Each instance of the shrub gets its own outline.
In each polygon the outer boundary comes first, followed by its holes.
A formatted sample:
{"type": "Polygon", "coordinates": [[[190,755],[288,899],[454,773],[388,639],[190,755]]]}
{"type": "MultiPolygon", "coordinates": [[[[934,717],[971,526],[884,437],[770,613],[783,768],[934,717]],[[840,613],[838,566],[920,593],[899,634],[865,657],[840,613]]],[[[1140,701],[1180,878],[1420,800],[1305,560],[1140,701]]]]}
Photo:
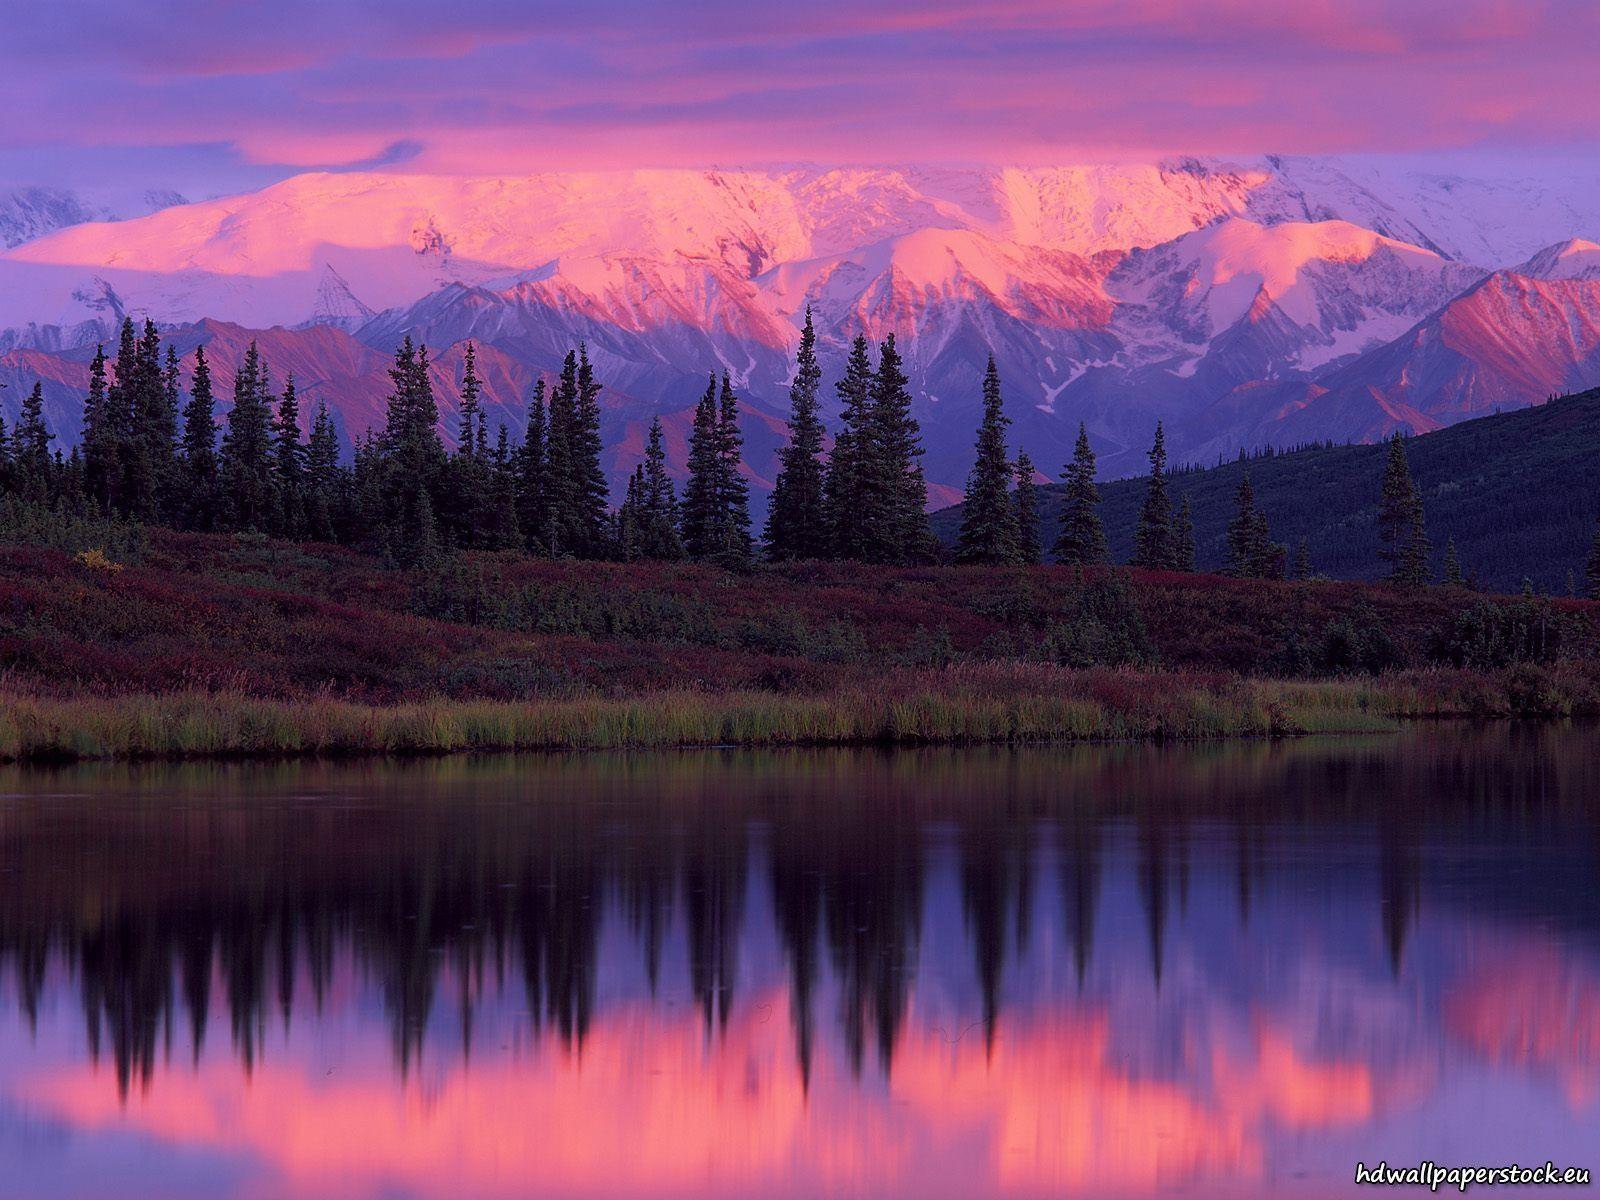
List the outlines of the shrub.
{"type": "Polygon", "coordinates": [[[1317,648],[1302,625],[1286,622],[1278,631],[1277,646],[1269,663],[1269,670],[1277,676],[1300,677],[1313,674],[1317,669],[1317,648]]]}
{"type": "Polygon", "coordinates": [[[0,542],[59,550],[75,555],[92,549],[114,555],[120,560],[139,560],[146,548],[146,536],[142,527],[124,521],[75,513],[59,506],[47,506],[29,502],[10,495],[0,497],[0,542]]]}
{"type": "Polygon", "coordinates": [[[1434,661],[1483,670],[1521,663],[1550,663],[1558,657],[1566,623],[1546,598],[1530,596],[1505,604],[1486,600],[1475,603],[1435,631],[1430,649],[1434,661]]]}
{"type": "Polygon", "coordinates": [[[1103,579],[1089,584],[1079,592],[1072,613],[1045,629],[1039,655],[1046,661],[1077,668],[1147,664],[1154,659],[1155,653],[1142,615],[1128,587],[1121,580],[1103,579]]]}
{"type": "Polygon", "coordinates": [[[1319,671],[1333,674],[1357,672],[1376,674],[1404,664],[1403,656],[1376,614],[1363,605],[1349,615],[1330,620],[1324,628],[1315,663],[1319,671]]]}
{"type": "Polygon", "coordinates": [[[121,572],[124,568],[123,564],[108,559],[102,550],[98,548],[93,548],[81,552],[74,556],[75,560],[83,566],[91,570],[113,574],[121,572]]]}

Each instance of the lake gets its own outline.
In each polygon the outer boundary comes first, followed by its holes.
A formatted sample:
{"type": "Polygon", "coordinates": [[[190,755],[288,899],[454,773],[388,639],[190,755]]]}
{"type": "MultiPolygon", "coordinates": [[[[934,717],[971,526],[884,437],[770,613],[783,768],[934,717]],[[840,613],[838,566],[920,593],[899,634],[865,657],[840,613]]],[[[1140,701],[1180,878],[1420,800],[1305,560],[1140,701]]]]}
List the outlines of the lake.
{"type": "Polygon", "coordinates": [[[1396,736],[1161,747],[671,754],[266,765],[109,766],[0,772],[0,1195],[8,1197],[641,1197],[1348,1196],[1356,1163],[1600,1166],[1600,733],[1584,727],[1418,726],[1396,736]]]}

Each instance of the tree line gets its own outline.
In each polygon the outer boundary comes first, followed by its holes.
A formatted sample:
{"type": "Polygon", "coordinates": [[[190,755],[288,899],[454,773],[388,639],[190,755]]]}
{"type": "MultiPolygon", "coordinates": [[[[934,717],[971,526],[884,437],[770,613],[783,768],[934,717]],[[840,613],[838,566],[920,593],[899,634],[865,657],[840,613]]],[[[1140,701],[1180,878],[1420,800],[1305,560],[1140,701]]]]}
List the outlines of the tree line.
{"type": "MultiPolygon", "coordinates": [[[[1035,563],[1041,558],[1033,466],[1025,453],[1010,461],[1004,435],[1009,421],[1004,414],[998,375],[991,355],[985,377],[983,406],[955,551],[955,561],[986,564],[1035,563]]],[[[1134,533],[1134,550],[1128,565],[1149,569],[1194,573],[1197,569],[1194,526],[1188,497],[1172,502],[1163,426],[1158,421],[1148,455],[1150,470],[1134,533]]],[[[1401,436],[1391,438],[1379,507],[1380,536],[1391,583],[1414,588],[1430,583],[1429,552],[1421,495],[1412,478],[1401,436]]],[[[1084,425],[1080,423],[1074,453],[1062,475],[1063,505],[1051,556],[1056,563],[1082,566],[1107,562],[1109,541],[1100,515],[1096,457],[1084,425]]],[[[1310,579],[1314,573],[1305,539],[1293,553],[1272,538],[1267,515],[1257,504],[1248,472],[1237,487],[1234,515],[1227,528],[1228,574],[1247,579],[1310,579]]],[[[1447,548],[1444,584],[1466,586],[1453,542],[1447,548]]],[[[1590,574],[1591,592],[1600,593],[1600,536],[1597,532],[1590,574]]]]}
{"type": "MultiPolygon", "coordinates": [[[[841,420],[830,450],[820,411],[821,375],[812,316],[807,310],[790,389],[789,436],[759,542],[752,532],[737,395],[728,372],[711,376],[695,409],[682,497],[668,471],[661,421],[651,422],[643,455],[614,509],[603,468],[598,381],[584,345],[568,352],[554,381],[535,381],[520,441],[501,423],[491,437],[474,345],[465,344],[455,450],[444,445],[428,349],[406,337],[395,352],[383,426],[356,437],[348,466],[327,404],[319,401],[303,438],[301,403],[292,375],[275,389],[267,362],[252,341],[232,379],[232,406],[219,423],[210,362],[198,347],[185,396],[176,352],[151,322],[124,321],[114,359],[99,349],[92,362],[79,445],[52,451],[40,383],[26,397],[13,430],[0,421],[0,488],[26,502],[198,531],[243,531],[352,544],[412,565],[452,547],[515,550],[553,557],[702,561],[742,570],[760,554],[773,561],[840,560],[896,565],[938,561],[943,556],[927,522],[921,439],[902,359],[891,334],[876,348],[857,335],[836,385],[841,420]]],[[[982,384],[982,408],[953,556],[956,563],[1035,564],[1043,558],[1034,466],[1025,452],[1010,456],[1000,378],[991,354],[982,384]]],[[[1162,426],[1157,423],[1130,566],[1195,572],[1195,537],[1188,499],[1173,502],[1162,426]]],[[[1391,582],[1408,587],[1429,583],[1429,540],[1402,438],[1391,439],[1380,499],[1380,533],[1391,582]]],[[[1083,424],[1062,478],[1064,503],[1049,555],[1059,564],[1090,565],[1107,561],[1093,449],[1083,424]]],[[[1245,578],[1310,578],[1314,572],[1304,540],[1293,553],[1274,540],[1247,473],[1238,487],[1227,535],[1228,573],[1245,578]]],[[[1466,584],[1453,543],[1446,549],[1444,583],[1466,584]]],[[[1600,595],[1599,530],[1588,567],[1588,591],[1600,595]]]]}
{"type": "MultiPolygon", "coordinates": [[[[737,395],[728,372],[711,377],[695,411],[682,499],[668,473],[660,418],[650,425],[644,454],[613,509],[603,466],[598,381],[584,346],[568,353],[554,381],[536,380],[520,441],[502,423],[491,436],[473,344],[465,345],[455,450],[444,445],[428,350],[406,337],[395,352],[383,426],[355,438],[350,463],[342,463],[334,417],[319,401],[303,438],[301,400],[292,375],[277,389],[256,343],[252,341],[232,379],[232,405],[219,422],[212,369],[203,347],[197,348],[185,396],[176,352],[151,322],[124,321],[114,359],[98,349],[91,366],[80,443],[67,452],[57,446],[43,416],[43,385],[34,384],[11,431],[0,420],[0,487],[29,503],[188,530],[250,532],[344,543],[380,551],[400,563],[419,563],[448,548],[514,549],[554,557],[706,561],[739,570],[755,558],[737,395]]],[[[793,431],[759,548],[771,559],[830,558],[897,564],[935,560],[938,548],[926,521],[921,442],[906,375],[891,334],[876,350],[858,336],[838,385],[843,424],[827,457],[817,402],[821,376],[808,312],[792,389],[793,431]]]]}

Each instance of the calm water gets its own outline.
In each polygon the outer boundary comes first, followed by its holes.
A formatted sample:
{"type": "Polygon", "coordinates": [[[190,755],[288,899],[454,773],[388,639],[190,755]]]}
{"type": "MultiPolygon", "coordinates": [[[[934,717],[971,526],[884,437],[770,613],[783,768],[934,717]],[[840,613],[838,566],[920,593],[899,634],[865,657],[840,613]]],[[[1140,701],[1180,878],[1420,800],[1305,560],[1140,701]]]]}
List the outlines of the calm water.
{"type": "Polygon", "coordinates": [[[96,769],[0,774],[0,1195],[8,1197],[1063,1196],[1349,1195],[1355,1161],[1600,1164],[1600,734],[1501,727],[1432,729],[1389,738],[1212,747],[901,753],[729,753],[434,762],[409,765],[96,769]]]}

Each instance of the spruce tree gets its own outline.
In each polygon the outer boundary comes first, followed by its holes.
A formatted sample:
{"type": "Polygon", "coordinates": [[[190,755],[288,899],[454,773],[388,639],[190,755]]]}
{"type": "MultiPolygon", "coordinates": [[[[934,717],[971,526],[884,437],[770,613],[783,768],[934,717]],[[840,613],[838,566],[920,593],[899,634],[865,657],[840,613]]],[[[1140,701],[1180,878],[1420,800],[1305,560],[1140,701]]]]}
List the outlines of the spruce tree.
{"type": "Polygon", "coordinates": [[[277,506],[277,531],[281,537],[292,538],[300,536],[305,532],[306,508],[304,490],[306,448],[301,443],[299,420],[299,404],[294,378],[291,373],[287,378],[277,409],[274,427],[274,477],[277,506]]]}
{"type": "Polygon", "coordinates": [[[44,418],[42,384],[36,381],[22,404],[12,438],[12,450],[10,467],[15,493],[23,499],[36,504],[45,504],[50,501],[54,471],[49,445],[52,435],[44,418]]]}
{"type": "Polygon", "coordinates": [[[650,429],[640,483],[639,508],[639,546],[641,558],[674,562],[685,557],[683,541],[679,531],[679,511],[674,486],[667,471],[661,420],[656,416],[650,429]]]}
{"type": "Polygon", "coordinates": [[[632,562],[642,558],[640,534],[643,482],[643,467],[641,463],[635,467],[627,482],[623,501],[616,511],[613,522],[613,554],[619,561],[632,562]]]}
{"type": "Polygon", "coordinates": [[[1015,467],[1016,485],[1014,495],[1014,508],[1017,531],[1017,560],[1026,565],[1038,565],[1042,556],[1034,465],[1026,452],[1019,452],[1015,467]]]}
{"type": "Polygon", "coordinates": [[[1253,539],[1259,550],[1260,557],[1257,566],[1257,578],[1282,580],[1286,577],[1288,562],[1288,551],[1285,545],[1273,541],[1265,512],[1258,507],[1256,511],[1256,531],[1253,539]]]}
{"type": "Polygon", "coordinates": [[[437,401],[433,392],[427,346],[415,346],[408,334],[397,349],[394,364],[390,367],[391,390],[386,402],[385,426],[382,436],[385,450],[397,468],[412,475],[414,483],[433,480],[445,455],[437,430],[439,415],[437,401]]]}
{"type": "Polygon", "coordinates": [[[1006,428],[1010,421],[1004,414],[1001,387],[993,354],[989,355],[983,385],[982,412],[975,445],[975,459],[966,486],[955,558],[960,563],[996,565],[1019,560],[1019,526],[1011,495],[1012,468],[1006,446],[1006,428]]]}
{"type": "Polygon", "coordinates": [[[337,432],[325,402],[320,400],[312,422],[305,458],[304,486],[305,494],[306,530],[309,537],[321,541],[335,541],[343,506],[342,493],[343,474],[339,465],[339,448],[337,432]]]}
{"type": "Polygon", "coordinates": [[[272,418],[267,371],[253,340],[235,376],[233,406],[228,414],[219,463],[219,483],[222,505],[229,528],[265,532],[273,519],[275,506],[272,452],[272,418]]]}
{"type": "Polygon", "coordinates": [[[110,512],[116,507],[120,496],[121,450],[115,412],[107,379],[107,361],[103,347],[99,347],[90,367],[89,387],[83,414],[81,447],[84,463],[84,487],[87,499],[100,512],[110,512]]]}
{"type": "Polygon", "coordinates": [[[683,505],[683,542],[690,558],[740,570],[749,564],[751,548],[747,486],[740,472],[742,441],[737,419],[737,403],[728,374],[724,373],[719,397],[715,375],[697,406],[689,451],[689,477],[683,505]]]}
{"type": "Polygon", "coordinates": [[[75,446],[68,455],[64,456],[57,450],[55,456],[55,501],[63,511],[71,513],[82,513],[86,511],[87,498],[84,488],[84,466],[80,448],[75,446]]]}
{"type": "Polygon", "coordinates": [[[547,414],[545,404],[545,384],[542,378],[537,380],[530,398],[524,439],[515,456],[516,500],[518,523],[525,545],[533,552],[548,555],[553,552],[549,537],[547,481],[547,414]]]}
{"type": "Polygon", "coordinates": [[[566,540],[571,552],[581,557],[600,557],[605,551],[607,520],[608,488],[602,464],[602,445],[598,397],[602,388],[596,381],[584,345],[579,345],[571,423],[567,437],[568,469],[570,476],[566,491],[566,540]]]}
{"type": "Polygon", "coordinates": [[[718,557],[721,564],[731,569],[743,569],[749,566],[752,553],[751,524],[748,499],[748,485],[742,473],[743,437],[739,427],[737,398],[731,386],[729,374],[724,370],[721,383],[717,442],[720,465],[722,535],[720,539],[722,548],[718,557]]]}
{"type": "Polygon", "coordinates": [[[203,347],[196,347],[189,400],[183,410],[182,460],[183,500],[180,519],[188,528],[209,529],[214,522],[217,494],[216,418],[210,371],[203,347]]]}
{"type": "Polygon", "coordinates": [[[481,461],[485,460],[492,454],[488,432],[488,420],[487,413],[480,402],[477,418],[476,442],[474,452],[475,456],[481,461]]]}
{"type": "Polygon", "coordinates": [[[1074,455],[1064,473],[1064,502],[1059,533],[1053,549],[1053,556],[1058,563],[1077,565],[1095,564],[1105,560],[1107,553],[1107,538],[1098,512],[1099,494],[1095,480],[1096,460],[1084,426],[1081,422],[1074,455]]]}
{"type": "Polygon", "coordinates": [[[1197,571],[1196,554],[1196,546],[1190,498],[1184,495],[1178,508],[1173,527],[1173,569],[1187,573],[1193,573],[1197,571]]]}
{"type": "Polygon", "coordinates": [[[1313,576],[1314,572],[1307,538],[1302,537],[1297,546],[1292,573],[1294,579],[1301,581],[1310,580],[1313,576]]]}
{"type": "Polygon", "coordinates": [[[1600,519],[1597,519],[1595,531],[1586,560],[1585,579],[1587,597],[1593,600],[1600,600],[1600,519]]]}
{"type": "Polygon", "coordinates": [[[576,464],[578,435],[578,366],[575,352],[566,355],[558,381],[550,392],[546,442],[546,535],[552,556],[575,556],[586,542],[576,464]]]}
{"type": "Polygon", "coordinates": [[[115,474],[104,483],[110,509],[124,513],[138,507],[139,498],[130,493],[130,480],[137,482],[144,474],[136,433],[139,344],[133,320],[125,317],[120,329],[118,348],[112,367],[112,373],[104,404],[107,439],[111,449],[105,460],[114,466],[115,474]]]}
{"type": "Polygon", "coordinates": [[[165,352],[165,360],[162,375],[162,402],[155,426],[154,441],[159,481],[160,502],[164,519],[171,521],[181,517],[186,501],[186,485],[182,462],[181,419],[181,375],[178,355],[175,347],[168,343],[165,352]]]}
{"type": "Polygon", "coordinates": [[[392,388],[387,404],[385,426],[381,440],[383,472],[383,538],[396,560],[413,565],[432,559],[441,543],[434,493],[440,488],[447,457],[437,430],[439,411],[432,385],[427,346],[416,347],[408,335],[399,347],[390,373],[392,388]]]}
{"type": "Polygon", "coordinates": [[[1167,490],[1167,464],[1162,423],[1158,422],[1153,443],[1148,455],[1151,468],[1145,498],[1141,508],[1134,536],[1135,547],[1131,565],[1152,569],[1169,569],[1173,564],[1172,510],[1167,490]]]}
{"type": "Polygon", "coordinates": [[[381,432],[370,429],[352,439],[352,466],[349,473],[348,500],[343,514],[352,542],[381,550],[386,520],[386,467],[381,432]]]}
{"type": "Polygon", "coordinates": [[[1397,431],[1390,440],[1390,449],[1383,480],[1378,517],[1383,559],[1390,564],[1389,581],[1404,588],[1426,586],[1429,577],[1428,560],[1429,545],[1425,529],[1422,501],[1410,474],[1404,442],[1397,431]]]}
{"type": "MultiPolygon", "coordinates": [[[[162,517],[166,498],[171,494],[176,463],[176,413],[169,403],[167,384],[163,373],[161,340],[154,322],[146,320],[142,335],[133,343],[131,361],[124,359],[125,345],[119,354],[117,386],[118,406],[127,422],[123,439],[123,508],[137,520],[154,521],[162,517]]],[[[124,326],[131,332],[131,321],[124,326]]]]}
{"type": "Polygon", "coordinates": [[[797,355],[795,376],[790,389],[789,444],[780,451],[780,469],[769,504],[764,536],[767,558],[778,562],[825,558],[829,553],[830,543],[825,504],[825,483],[822,457],[824,430],[818,411],[818,391],[822,374],[816,356],[812,312],[808,305],[797,355]]]}
{"type": "Polygon", "coordinates": [[[834,385],[841,405],[841,428],[830,455],[825,480],[825,506],[833,557],[862,561],[868,555],[868,527],[863,515],[876,503],[870,496],[868,464],[874,454],[872,416],[873,374],[866,337],[860,334],[855,338],[841,379],[834,385]]]}
{"type": "Polygon", "coordinates": [[[486,537],[485,526],[490,519],[492,479],[492,461],[487,441],[486,418],[481,401],[481,383],[477,375],[475,349],[470,341],[466,344],[458,417],[457,447],[446,473],[448,483],[445,509],[458,541],[465,545],[483,545],[486,537]]]}
{"type": "Polygon", "coordinates": [[[720,421],[717,403],[716,382],[714,374],[695,409],[688,451],[688,475],[682,504],[682,537],[688,556],[696,561],[711,560],[718,548],[721,466],[719,452],[720,421]]]}
{"type": "Polygon", "coordinates": [[[1235,498],[1235,514],[1227,527],[1228,573],[1240,578],[1262,578],[1266,552],[1263,541],[1262,517],[1255,505],[1252,481],[1247,471],[1238,486],[1235,498]]]}
{"type": "Polygon", "coordinates": [[[409,566],[427,569],[435,565],[441,557],[443,545],[430,492],[425,488],[418,488],[414,494],[414,508],[405,513],[404,542],[390,547],[397,560],[409,566]]]}
{"type": "Polygon", "coordinates": [[[477,376],[474,344],[469,340],[465,345],[463,375],[460,390],[460,401],[458,415],[458,438],[457,455],[470,460],[476,456],[480,435],[479,428],[481,384],[477,376]]]}
{"type": "Polygon", "coordinates": [[[1459,588],[1465,586],[1465,580],[1453,536],[1448,538],[1444,563],[1442,581],[1445,586],[1459,588]]]}
{"type": "Polygon", "coordinates": [[[920,463],[922,452],[919,428],[911,412],[911,394],[892,332],[881,345],[879,366],[873,380],[871,426],[867,472],[871,482],[867,497],[868,561],[895,565],[927,559],[932,537],[926,514],[926,487],[920,463]]]}
{"type": "Polygon", "coordinates": [[[520,548],[523,543],[518,517],[518,478],[516,458],[510,446],[508,430],[503,423],[498,426],[497,439],[488,464],[488,484],[487,505],[480,543],[490,549],[503,550],[520,548]]]}

